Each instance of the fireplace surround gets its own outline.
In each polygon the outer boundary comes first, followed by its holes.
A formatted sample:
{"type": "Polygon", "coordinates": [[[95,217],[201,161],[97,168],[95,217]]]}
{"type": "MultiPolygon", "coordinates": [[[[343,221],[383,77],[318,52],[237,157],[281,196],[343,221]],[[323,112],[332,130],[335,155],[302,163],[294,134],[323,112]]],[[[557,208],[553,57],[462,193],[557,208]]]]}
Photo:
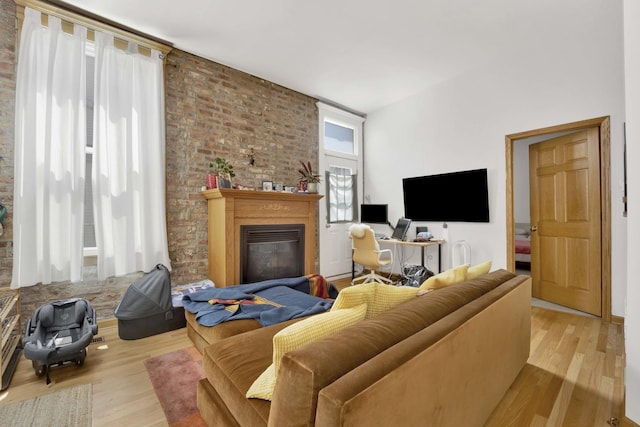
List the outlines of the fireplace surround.
{"type": "Polygon", "coordinates": [[[303,194],[269,191],[256,191],[229,189],[212,189],[201,192],[208,204],[208,277],[219,287],[243,283],[248,283],[242,272],[242,226],[260,225],[279,226],[283,225],[298,227],[302,226],[299,247],[303,248],[303,260],[302,275],[311,274],[316,272],[318,202],[323,196],[318,194],[303,194]]]}

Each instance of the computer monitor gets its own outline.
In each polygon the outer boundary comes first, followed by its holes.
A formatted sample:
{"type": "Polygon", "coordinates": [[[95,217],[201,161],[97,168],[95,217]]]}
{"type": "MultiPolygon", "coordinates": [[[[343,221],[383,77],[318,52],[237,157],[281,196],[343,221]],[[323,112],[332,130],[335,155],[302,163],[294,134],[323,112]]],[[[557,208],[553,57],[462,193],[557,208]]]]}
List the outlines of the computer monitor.
{"type": "Polygon", "coordinates": [[[400,218],[397,223],[393,233],[391,239],[401,240],[405,240],[408,231],[412,220],[405,218],[400,218]]]}
{"type": "Polygon", "coordinates": [[[361,204],[360,208],[360,212],[361,216],[360,220],[362,223],[377,224],[388,224],[388,204],[361,204]]]}

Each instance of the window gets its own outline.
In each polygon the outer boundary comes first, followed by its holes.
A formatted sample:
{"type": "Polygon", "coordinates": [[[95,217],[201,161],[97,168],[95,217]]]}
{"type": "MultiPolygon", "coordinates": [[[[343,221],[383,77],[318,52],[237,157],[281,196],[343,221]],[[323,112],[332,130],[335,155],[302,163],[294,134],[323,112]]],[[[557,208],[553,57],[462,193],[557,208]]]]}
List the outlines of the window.
{"type": "Polygon", "coordinates": [[[343,222],[352,222],[358,213],[355,209],[356,203],[356,188],[357,176],[352,174],[351,169],[341,167],[331,166],[326,176],[327,188],[328,218],[330,223],[343,222]]]}
{"type": "Polygon", "coordinates": [[[324,125],[324,146],[325,150],[348,154],[357,154],[355,143],[355,128],[345,126],[325,120],[324,125]]]}
{"type": "Polygon", "coordinates": [[[361,151],[362,141],[362,128],[363,118],[337,108],[318,102],[319,111],[321,148],[321,157],[320,166],[325,172],[326,218],[328,223],[348,223],[357,219],[358,194],[358,183],[363,178],[357,174],[362,167],[362,160],[359,155],[361,151]]]}
{"type": "Polygon", "coordinates": [[[93,205],[93,191],[91,181],[93,157],[93,134],[94,92],[94,76],[95,54],[92,43],[88,43],[86,59],[87,63],[86,82],[86,139],[85,156],[86,160],[85,169],[85,175],[87,178],[85,181],[84,206],[84,240],[83,244],[84,248],[84,256],[95,256],[97,253],[95,231],[95,225],[93,205]]]}
{"type": "Polygon", "coordinates": [[[44,20],[40,11],[25,6],[20,39],[16,85],[16,112],[14,204],[14,264],[11,288],[65,281],[82,281],[83,256],[95,255],[99,280],[140,271],[148,271],[160,263],[170,269],[165,218],[165,147],[163,55],[159,49],[140,46],[130,39],[116,39],[114,32],[122,37],[122,32],[87,27],[85,21],[56,9],[62,16],[50,15],[44,20]]]}

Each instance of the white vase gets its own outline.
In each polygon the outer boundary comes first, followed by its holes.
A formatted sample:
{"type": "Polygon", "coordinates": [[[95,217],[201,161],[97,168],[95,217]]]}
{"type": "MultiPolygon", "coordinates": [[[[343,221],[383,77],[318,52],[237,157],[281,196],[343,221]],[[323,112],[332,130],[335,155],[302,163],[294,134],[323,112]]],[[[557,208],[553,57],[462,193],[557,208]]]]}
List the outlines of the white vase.
{"type": "Polygon", "coordinates": [[[310,193],[318,193],[318,183],[314,182],[309,182],[307,185],[307,191],[310,193]]]}
{"type": "Polygon", "coordinates": [[[467,244],[465,240],[458,240],[454,245],[452,249],[452,267],[454,267],[465,264],[471,264],[470,252],[470,248],[469,244],[467,244]]]}

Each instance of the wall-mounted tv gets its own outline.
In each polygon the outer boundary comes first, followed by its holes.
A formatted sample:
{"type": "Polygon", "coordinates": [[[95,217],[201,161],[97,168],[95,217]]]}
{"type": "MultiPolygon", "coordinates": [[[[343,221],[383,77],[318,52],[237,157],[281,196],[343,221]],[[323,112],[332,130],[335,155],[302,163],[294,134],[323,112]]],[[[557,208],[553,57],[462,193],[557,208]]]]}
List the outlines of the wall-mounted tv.
{"type": "Polygon", "coordinates": [[[487,169],[479,169],[408,178],[403,178],[404,216],[415,221],[472,222],[489,222],[489,211],[487,173],[487,169]]]}
{"type": "Polygon", "coordinates": [[[388,204],[361,204],[360,209],[360,222],[364,223],[375,224],[388,224],[388,204]]]}

